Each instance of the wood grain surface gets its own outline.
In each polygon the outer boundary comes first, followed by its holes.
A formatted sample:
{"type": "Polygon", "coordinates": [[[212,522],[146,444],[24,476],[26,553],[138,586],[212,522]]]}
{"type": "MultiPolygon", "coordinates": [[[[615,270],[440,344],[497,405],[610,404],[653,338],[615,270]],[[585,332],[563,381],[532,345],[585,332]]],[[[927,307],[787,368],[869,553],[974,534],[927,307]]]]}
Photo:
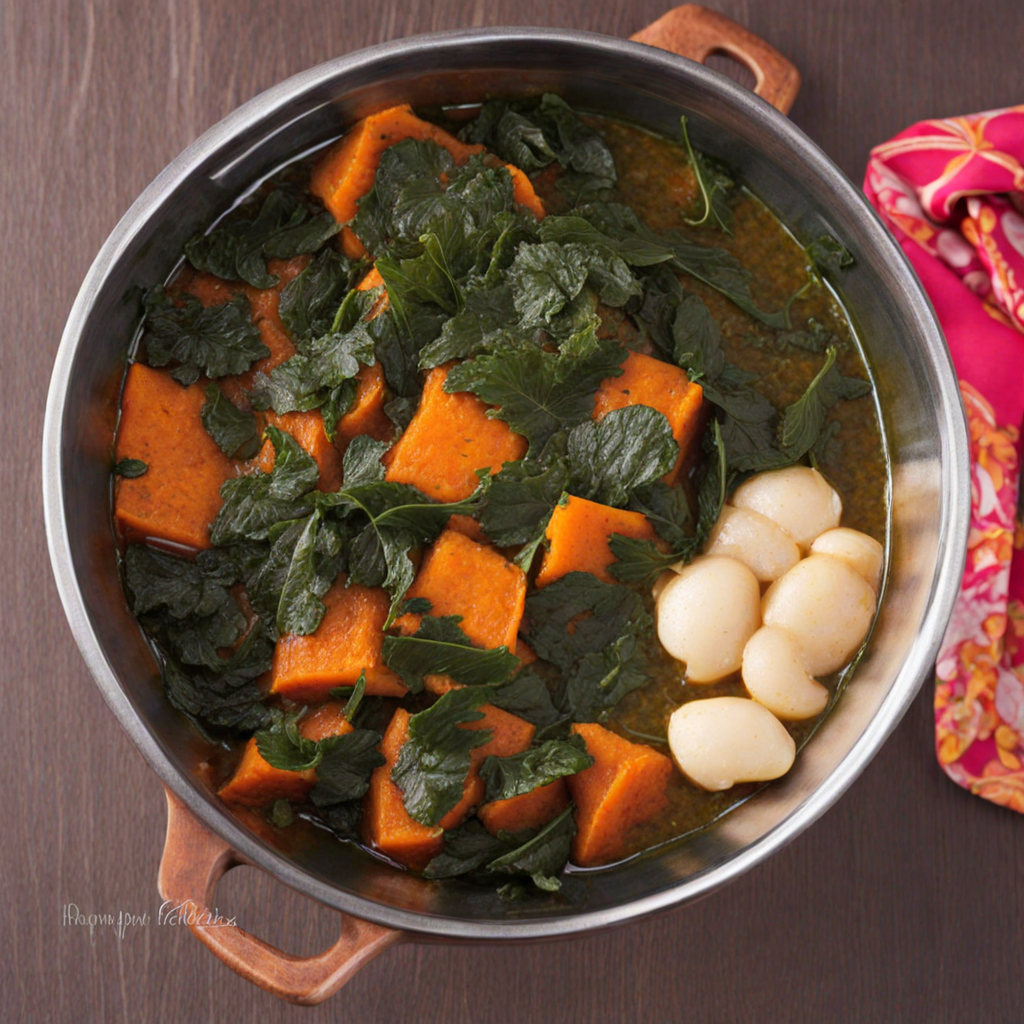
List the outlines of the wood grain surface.
{"type": "MultiPolygon", "coordinates": [[[[813,828],[763,866],[701,903],[614,931],[544,946],[399,946],[371,964],[333,999],[313,1011],[281,1004],[228,972],[183,928],[157,924],[156,868],[165,825],[161,786],[108,712],[73,643],[51,579],[41,519],[39,452],[45,389],[65,317],[95,252],[136,195],[183,147],[234,107],[287,76],[337,54],[407,34],[460,27],[517,23],[574,27],[627,36],[665,12],[660,0],[499,0],[266,0],[164,0],[160,2],[4,0],[0,9],[0,227],[7,269],[0,296],[3,381],[0,556],[2,605],[0,767],[6,791],[0,836],[0,1019],[7,1021],[211,1021],[508,1022],[1020,1021],[1024,1015],[1024,819],[959,791],[941,774],[932,757],[931,694],[927,686],[893,737],[848,794],[813,828]],[[116,921],[93,929],[63,921],[66,904],[116,921]],[[149,924],[115,928],[120,913],[149,916],[149,924]]],[[[707,0],[776,46],[799,66],[805,83],[790,116],[859,182],[869,148],[916,119],[1024,102],[1021,62],[1024,13],[1020,0],[707,0]]],[[[248,869],[229,874],[218,894],[219,906],[257,934],[296,952],[313,952],[334,941],[334,915],[248,869]]]]}

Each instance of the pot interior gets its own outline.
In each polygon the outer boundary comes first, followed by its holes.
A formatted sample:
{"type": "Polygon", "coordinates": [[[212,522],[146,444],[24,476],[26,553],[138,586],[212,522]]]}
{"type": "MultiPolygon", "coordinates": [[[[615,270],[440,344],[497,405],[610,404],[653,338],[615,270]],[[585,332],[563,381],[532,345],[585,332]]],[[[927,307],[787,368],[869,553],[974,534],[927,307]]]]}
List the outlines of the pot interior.
{"type": "Polygon", "coordinates": [[[952,368],[928,304],[899,250],[849,182],[782,116],[719,74],[647,47],[590,35],[528,30],[498,30],[408,40],[352,55],[311,70],[258,97],[207,133],[164,172],[125,216],[96,261],[70,317],[53,379],[44,452],[48,527],[55,572],[75,635],[108,701],[154,768],[200,817],[244,854],[315,898],[385,924],[456,937],[525,937],[593,928],[701,895],[749,867],[809,824],[845,789],[895,725],[933,661],[959,579],[966,540],[967,440],[952,368]],[[553,90],[581,109],[618,117],[675,138],[681,112],[689,116],[694,144],[734,166],[740,177],[804,243],[827,231],[844,240],[857,262],[843,277],[843,296],[876,386],[891,466],[891,551],[886,591],[872,639],[851,685],[783,780],[767,787],[709,829],[620,866],[572,875],[561,895],[510,907],[489,891],[461,881],[430,883],[392,868],[318,831],[297,840],[245,828],[218,800],[201,778],[202,744],[189,722],[165,701],[152,656],[121,595],[109,507],[112,432],[126,349],[138,319],[138,289],[169,275],[186,241],[282,163],[323,143],[372,110],[401,101],[423,107],[538,94],[553,90]]]}

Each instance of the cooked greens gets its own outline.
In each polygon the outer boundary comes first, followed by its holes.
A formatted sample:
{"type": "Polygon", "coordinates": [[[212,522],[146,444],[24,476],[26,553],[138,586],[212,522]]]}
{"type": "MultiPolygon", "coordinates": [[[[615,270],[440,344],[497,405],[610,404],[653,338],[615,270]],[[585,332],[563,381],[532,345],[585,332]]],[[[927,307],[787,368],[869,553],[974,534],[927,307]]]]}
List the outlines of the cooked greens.
{"type": "MultiPolygon", "coordinates": [[[[833,405],[870,392],[868,382],[841,374],[837,338],[813,318],[792,316],[800,300],[853,262],[844,245],[827,235],[807,247],[806,284],[785,302],[767,303],[731,243],[738,186],[724,167],[692,147],[685,117],[679,131],[698,199],[659,231],[625,202],[611,146],[592,123],[554,95],[523,102],[488,101],[459,136],[487,153],[412,136],[382,148],[371,185],[345,227],[366,247],[366,258],[348,258],[334,237],[343,228],[291,171],[188,242],[184,283],[146,293],[140,357],[205,395],[200,423],[238,472],[224,479],[207,549],[189,559],[139,543],[127,544],[123,564],[128,604],[159,652],[168,700],[213,734],[252,734],[265,768],[304,774],[295,803],[343,838],[355,840],[374,770],[417,828],[435,838],[424,877],[483,879],[509,897],[557,890],[577,829],[567,780],[595,765],[576,723],[615,722],[616,706],[659,672],[648,586],[666,567],[691,559],[703,548],[731,489],[751,473],[818,459],[837,431],[833,405]],[[444,401],[480,405],[522,439],[511,461],[477,469],[459,500],[443,502],[389,470],[390,449],[419,408],[425,372],[444,368],[444,401]],[[527,594],[518,642],[485,648],[460,614],[444,614],[423,597],[406,599],[425,551],[448,528],[491,542],[527,594]],[[344,701],[335,735],[313,740],[304,703],[267,689],[276,643],[314,646],[335,629],[345,652],[361,650],[363,622],[338,624],[337,604],[347,593],[374,593],[373,655],[360,667],[328,665],[316,692],[344,701]],[[575,502],[652,528],[656,537],[611,535],[608,570],[564,572],[536,587],[532,571],[575,502]],[[631,396],[624,382],[609,409],[611,384],[636,365],[635,352],[668,363],[680,389],[699,383],[708,411],[698,453],[680,451],[684,438],[668,414],[631,396]],[[738,323],[751,332],[750,342],[821,364],[799,398],[777,409],[754,373],[732,361],[738,323]],[[489,806],[556,794],[542,825],[511,832],[485,826],[486,812],[446,828],[470,797],[489,806]],[[388,441],[354,428],[372,374],[387,385],[383,411],[397,429],[388,441]],[[339,463],[328,467],[290,423],[319,424],[339,463]],[[521,198],[525,171],[550,211],[539,220],[521,198]],[[188,292],[197,272],[217,278],[214,305],[188,292]],[[502,746],[502,715],[515,715],[522,733],[511,750],[502,746]],[[381,737],[387,727],[408,732],[401,749],[381,737]],[[399,680],[409,695],[389,727],[399,680]],[[275,307],[281,320],[269,333],[263,321],[275,307]]],[[[150,469],[139,459],[121,459],[113,469],[120,479],[140,478],[150,469]]],[[[296,812],[287,800],[269,806],[269,821],[284,828],[296,812]]]]}

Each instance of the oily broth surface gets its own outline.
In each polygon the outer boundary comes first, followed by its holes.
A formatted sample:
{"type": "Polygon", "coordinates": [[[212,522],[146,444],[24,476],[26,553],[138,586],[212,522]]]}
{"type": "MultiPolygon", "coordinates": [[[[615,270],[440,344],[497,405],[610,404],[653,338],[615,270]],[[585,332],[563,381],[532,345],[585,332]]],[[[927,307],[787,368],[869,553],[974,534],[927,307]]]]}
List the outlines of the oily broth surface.
{"type": "MultiPolygon", "coordinates": [[[[744,189],[734,203],[735,220],[731,237],[713,228],[689,229],[682,218],[699,206],[696,182],[683,147],[636,127],[596,116],[590,122],[603,133],[613,152],[619,173],[618,196],[655,230],[681,229],[690,232],[697,241],[729,250],[753,273],[752,290],[756,302],[765,311],[776,311],[807,281],[806,254],[774,215],[755,197],[744,189]]],[[[819,466],[843,500],[842,524],[862,531],[886,543],[888,473],[876,408],[870,396],[835,406],[828,419],[839,424],[839,432],[826,449],[819,466]]],[[[685,288],[700,295],[721,327],[726,358],[758,376],[755,384],[778,409],[798,399],[821,367],[824,356],[774,341],[774,333],[710,287],[684,276],[685,288]]],[[[669,715],[683,702],[715,696],[748,696],[738,673],[714,684],[682,684],[680,663],[663,654],[649,685],[624,697],[607,724],[628,739],[645,742],[634,733],[665,737],[669,715]]],[[[706,826],[761,788],[760,784],[746,784],[712,795],[687,782],[677,771],[669,788],[670,806],[663,816],[634,832],[631,855],[706,826]]],[[[867,377],[866,369],[855,344],[848,319],[828,288],[818,285],[792,306],[793,325],[800,329],[811,317],[841,340],[837,362],[844,375],[867,377]]],[[[799,747],[811,736],[820,717],[786,725],[799,747]]],[[[820,681],[834,694],[844,673],[837,673],[820,681]]],[[[656,748],[668,753],[667,744],[656,748]]]]}

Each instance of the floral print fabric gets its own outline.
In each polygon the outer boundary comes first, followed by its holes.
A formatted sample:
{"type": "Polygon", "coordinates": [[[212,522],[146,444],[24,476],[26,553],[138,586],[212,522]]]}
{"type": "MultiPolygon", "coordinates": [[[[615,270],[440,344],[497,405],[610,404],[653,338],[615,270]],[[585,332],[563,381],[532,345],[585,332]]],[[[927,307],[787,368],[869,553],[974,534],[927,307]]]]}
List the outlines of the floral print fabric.
{"type": "Polygon", "coordinates": [[[914,266],[935,307],[953,357],[967,413],[971,448],[971,523],[966,566],[961,588],[937,663],[935,699],[936,751],[940,765],[959,786],[1024,814],[1024,529],[1018,515],[1022,420],[1024,416],[1024,106],[966,116],[920,122],[871,151],[864,189],[914,266]]]}

